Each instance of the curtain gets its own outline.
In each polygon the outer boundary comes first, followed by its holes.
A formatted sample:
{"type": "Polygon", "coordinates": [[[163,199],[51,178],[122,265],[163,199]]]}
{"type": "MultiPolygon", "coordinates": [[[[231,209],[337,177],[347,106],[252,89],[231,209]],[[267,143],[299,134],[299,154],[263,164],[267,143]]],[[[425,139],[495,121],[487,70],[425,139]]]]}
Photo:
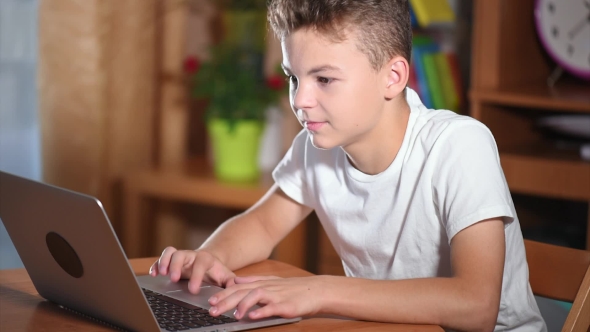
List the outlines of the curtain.
{"type": "MultiPolygon", "coordinates": [[[[37,52],[37,30],[38,0],[0,0],[0,170],[41,181],[41,161],[40,132],[37,111],[37,91],[36,74],[37,52]]],[[[0,269],[23,267],[17,254],[3,224],[0,226],[0,269]]]]}

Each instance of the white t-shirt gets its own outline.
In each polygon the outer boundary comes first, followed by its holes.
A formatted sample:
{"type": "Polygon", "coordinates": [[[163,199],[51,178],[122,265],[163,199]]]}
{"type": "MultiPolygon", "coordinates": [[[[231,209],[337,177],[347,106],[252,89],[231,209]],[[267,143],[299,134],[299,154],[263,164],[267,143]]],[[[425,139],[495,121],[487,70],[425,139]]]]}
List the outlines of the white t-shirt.
{"type": "Polygon", "coordinates": [[[451,111],[426,109],[414,91],[408,88],[406,96],[411,112],[405,135],[400,150],[391,165],[382,173],[375,175],[364,174],[351,165],[344,151],[339,147],[328,150],[314,148],[306,130],[301,131],[295,139],[292,146],[273,173],[273,178],[283,191],[294,200],[314,209],[340,258],[347,276],[386,280],[451,276],[450,241],[459,232],[469,226],[488,218],[503,217],[505,223],[506,253],[500,308],[496,331],[547,331],[528,282],[528,269],[521,230],[501,166],[495,140],[486,126],[470,117],[458,115],[451,111]]]}

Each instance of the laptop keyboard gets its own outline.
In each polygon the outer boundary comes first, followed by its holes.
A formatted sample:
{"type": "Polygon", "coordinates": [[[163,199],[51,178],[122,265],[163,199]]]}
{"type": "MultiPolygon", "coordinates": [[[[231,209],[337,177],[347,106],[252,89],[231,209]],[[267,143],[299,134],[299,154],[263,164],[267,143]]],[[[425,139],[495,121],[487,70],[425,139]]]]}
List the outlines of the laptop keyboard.
{"type": "Polygon", "coordinates": [[[172,332],[177,331],[183,331],[195,328],[206,327],[236,322],[239,320],[225,316],[220,316],[216,317],[210,316],[208,310],[190,304],[143,288],[142,289],[154,314],[160,327],[172,332]]]}

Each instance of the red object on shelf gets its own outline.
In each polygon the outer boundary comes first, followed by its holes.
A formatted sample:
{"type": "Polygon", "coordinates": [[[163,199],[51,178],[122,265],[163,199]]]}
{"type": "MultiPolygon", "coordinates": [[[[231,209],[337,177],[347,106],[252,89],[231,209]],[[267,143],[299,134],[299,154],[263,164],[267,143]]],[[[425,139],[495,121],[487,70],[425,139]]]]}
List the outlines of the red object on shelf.
{"type": "Polygon", "coordinates": [[[282,90],[285,85],[285,79],[282,77],[278,75],[274,75],[267,78],[267,84],[271,89],[276,90],[282,90]]]}
{"type": "Polygon", "coordinates": [[[194,56],[189,56],[185,59],[184,64],[184,69],[186,73],[191,74],[197,73],[200,67],[200,62],[198,58],[194,56]]]}

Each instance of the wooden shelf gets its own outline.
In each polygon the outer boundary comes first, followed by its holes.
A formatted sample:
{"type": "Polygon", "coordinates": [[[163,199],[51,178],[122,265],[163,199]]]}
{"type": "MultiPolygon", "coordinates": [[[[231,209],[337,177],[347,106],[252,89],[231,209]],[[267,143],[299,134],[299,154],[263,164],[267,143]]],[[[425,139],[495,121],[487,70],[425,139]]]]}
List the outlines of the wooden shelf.
{"type": "Polygon", "coordinates": [[[159,169],[143,170],[127,176],[126,185],[148,196],[154,196],[159,198],[203,204],[225,208],[246,209],[250,207],[260,199],[272,185],[273,181],[270,174],[263,174],[259,181],[251,183],[225,183],[216,178],[207,160],[201,156],[189,160],[177,169],[159,169]]]}
{"type": "MultiPolygon", "coordinates": [[[[539,41],[535,27],[534,16],[535,0],[474,0],[470,93],[470,115],[485,124],[492,131],[499,149],[502,166],[511,192],[560,199],[586,201],[590,204],[590,162],[582,160],[577,149],[566,150],[555,148],[536,124],[539,116],[554,113],[590,113],[590,83],[575,78],[566,74],[558,80],[554,87],[549,87],[545,82],[556,66],[539,41]]],[[[590,250],[590,216],[589,212],[585,247],[590,250]]]]}
{"type": "Polygon", "coordinates": [[[537,82],[523,85],[487,90],[472,90],[470,94],[472,101],[489,103],[515,107],[522,107],[555,111],[562,112],[585,112],[590,113],[590,84],[581,83],[569,81],[559,82],[555,87],[551,88],[542,82],[537,82]]]}
{"type": "Polygon", "coordinates": [[[156,168],[141,170],[126,175],[124,179],[126,214],[124,219],[122,243],[129,257],[138,257],[148,254],[154,254],[148,240],[154,237],[154,227],[149,225],[142,217],[142,208],[151,198],[166,202],[182,202],[234,209],[245,210],[249,208],[261,198],[273,184],[270,174],[264,174],[259,181],[251,183],[226,183],[218,180],[215,176],[211,167],[204,157],[192,158],[177,168],[160,169],[156,168]]]}
{"type": "Polygon", "coordinates": [[[502,166],[511,191],[527,194],[540,195],[559,198],[578,200],[590,200],[590,162],[581,159],[578,150],[569,150],[559,149],[546,145],[539,145],[502,149],[500,155],[502,166]]]}
{"type": "MultiPolygon", "coordinates": [[[[154,228],[146,225],[141,214],[141,206],[147,204],[146,198],[154,198],[161,201],[193,203],[217,207],[244,210],[248,209],[264,196],[274,183],[271,174],[267,173],[262,175],[258,181],[250,183],[226,183],[216,178],[210,165],[204,157],[190,159],[176,169],[156,169],[140,170],[134,173],[126,175],[124,179],[126,214],[124,221],[122,242],[128,257],[139,257],[149,254],[153,254],[153,249],[146,239],[153,239],[154,228]]],[[[273,253],[273,257],[278,260],[301,267],[305,267],[306,257],[306,246],[300,245],[306,241],[306,222],[302,222],[285,238],[278,244],[273,253]]]]}

